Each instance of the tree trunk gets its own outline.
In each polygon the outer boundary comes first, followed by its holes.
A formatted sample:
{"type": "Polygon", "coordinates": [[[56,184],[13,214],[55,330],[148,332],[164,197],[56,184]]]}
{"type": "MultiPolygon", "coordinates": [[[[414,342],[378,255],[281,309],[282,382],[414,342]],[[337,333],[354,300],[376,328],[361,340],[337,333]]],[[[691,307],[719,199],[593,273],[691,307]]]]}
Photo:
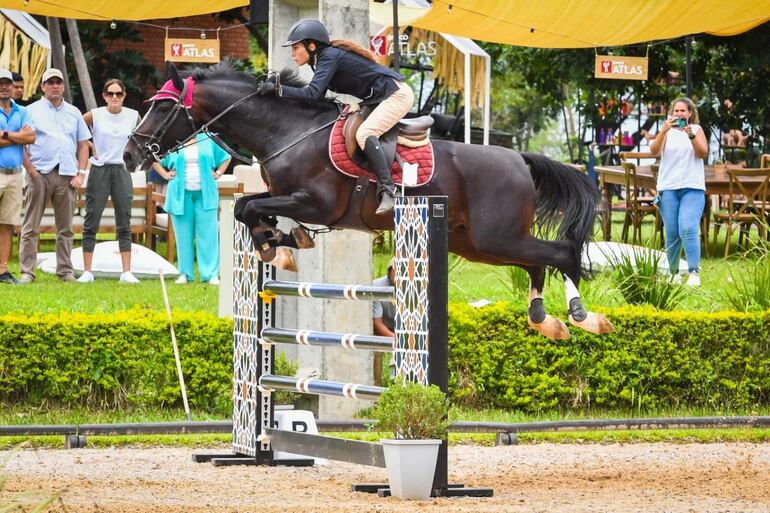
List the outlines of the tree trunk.
{"type": "Polygon", "coordinates": [[[72,99],[64,55],[59,18],[55,17],[46,17],[47,26],[51,44],[51,51],[53,67],[58,69],[62,72],[64,79],[64,87],[65,85],[64,96],[65,100],[71,103],[72,99]]]}
{"type": "Polygon", "coordinates": [[[97,106],[89,73],[81,43],[76,20],[72,19],[66,19],[65,21],[67,28],[72,49],[75,64],[81,89],[87,110],[94,110],[97,106]]]}

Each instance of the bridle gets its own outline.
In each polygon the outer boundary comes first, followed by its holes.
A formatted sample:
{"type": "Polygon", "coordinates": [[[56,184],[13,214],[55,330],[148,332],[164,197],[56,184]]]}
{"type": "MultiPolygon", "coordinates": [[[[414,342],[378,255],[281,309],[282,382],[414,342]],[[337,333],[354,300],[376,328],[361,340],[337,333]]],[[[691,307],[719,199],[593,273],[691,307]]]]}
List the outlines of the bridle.
{"type": "Polygon", "coordinates": [[[142,158],[141,163],[143,164],[151,157],[159,162],[167,155],[181,147],[200,131],[196,128],[196,124],[190,113],[190,109],[185,104],[185,100],[189,82],[184,79],[181,93],[168,89],[162,89],[158,92],[171,97],[172,98],[162,98],[153,101],[153,108],[156,102],[161,101],[171,101],[175,100],[173,107],[152,134],[143,133],[138,131],[139,125],[129,137],[134,143],[139,150],[142,158]],[[172,147],[161,155],[159,155],[160,149],[159,143],[167,133],[181,111],[185,113],[193,132],[192,136],[181,142],[178,141],[176,146],[172,147]],[[144,138],[144,145],[140,142],[139,137],[144,138]]]}

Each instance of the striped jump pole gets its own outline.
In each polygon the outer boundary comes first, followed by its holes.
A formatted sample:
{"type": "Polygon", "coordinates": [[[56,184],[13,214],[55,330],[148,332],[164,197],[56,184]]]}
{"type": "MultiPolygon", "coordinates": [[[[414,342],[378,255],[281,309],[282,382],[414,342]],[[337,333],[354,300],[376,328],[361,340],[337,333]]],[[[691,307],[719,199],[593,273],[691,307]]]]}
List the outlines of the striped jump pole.
{"type": "Polygon", "coordinates": [[[394,340],[390,337],[375,336],[356,334],[347,334],[305,330],[300,330],[272,327],[264,327],[261,333],[261,341],[269,343],[280,343],[328,347],[341,347],[349,350],[354,349],[384,352],[392,352],[394,348],[394,340]]]}
{"type": "Polygon", "coordinates": [[[259,385],[262,391],[268,391],[283,390],[315,395],[331,395],[354,399],[360,399],[376,401],[385,389],[381,387],[323,380],[310,378],[300,378],[263,374],[259,379],[259,385]]]}
{"type": "Polygon", "coordinates": [[[394,288],[368,285],[355,285],[329,284],[305,282],[293,282],[270,280],[264,283],[262,289],[265,296],[292,296],[312,298],[350,300],[371,301],[383,301],[394,300],[394,288]]]}

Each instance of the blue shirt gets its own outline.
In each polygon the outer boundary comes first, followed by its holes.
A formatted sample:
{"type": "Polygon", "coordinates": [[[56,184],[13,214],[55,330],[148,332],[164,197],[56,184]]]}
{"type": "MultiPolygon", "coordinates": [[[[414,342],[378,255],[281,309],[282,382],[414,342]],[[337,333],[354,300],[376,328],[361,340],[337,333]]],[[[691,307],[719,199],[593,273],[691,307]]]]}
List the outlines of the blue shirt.
{"type": "MultiPolygon", "coordinates": [[[[219,194],[217,184],[211,172],[231,157],[228,153],[205,134],[197,134],[196,138],[198,149],[198,163],[200,171],[200,175],[203,209],[208,210],[218,209],[219,194]]],[[[166,170],[174,169],[176,173],[175,177],[169,181],[164,208],[168,213],[175,215],[184,215],[185,169],[185,157],[183,149],[169,154],[160,163],[166,170]]]]}
{"type": "MultiPolygon", "coordinates": [[[[25,125],[31,124],[28,113],[25,107],[19,106],[11,99],[11,110],[10,114],[6,114],[5,110],[0,107],[0,131],[17,132],[25,125]]],[[[23,145],[19,144],[13,144],[4,147],[0,147],[0,167],[5,168],[16,168],[21,166],[23,162],[23,145]]]]}
{"type": "Polygon", "coordinates": [[[36,170],[43,174],[49,174],[58,164],[60,176],[75,176],[78,170],[77,151],[77,144],[90,138],[91,134],[80,112],[77,108],[63,100],[57,109],[50,101],[43,97],[26,108],[36,132],[36,140],[34,144],[28,146],[30,160],[36,170]]]}

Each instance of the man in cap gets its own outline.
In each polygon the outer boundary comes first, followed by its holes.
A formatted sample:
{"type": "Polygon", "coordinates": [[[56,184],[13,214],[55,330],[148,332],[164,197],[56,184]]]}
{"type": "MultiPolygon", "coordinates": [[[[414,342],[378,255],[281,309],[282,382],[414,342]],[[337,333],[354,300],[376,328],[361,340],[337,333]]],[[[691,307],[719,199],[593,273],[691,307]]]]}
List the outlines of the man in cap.
{"type": "Polygon", "coordinates": [[[13,87],[12,73],[8,70],[0,69],[0,139],[0,284],[18,284],[17,279],[10,273],[8,266],[12,253],[14,227],[20,224],[22,201],[22,181],[23,145],[35,142],[35,131],[30,125],[28,114],[25,108],[17,105],[12,99],[13,87]]]}
{"type": "Polygon", "coordinates": [[[24,164],[28,174],[28,184],[25,201],[25,212],[20,245],[21,283],[34,282],[40,223],[48,200],[53,204],[56,229],[56,273],[61,281],[75,281],[71,259],[73,237],[72,222],[77,189],[83,184],[88,158],[88,140],[91,134],[79,110],[63,99],[64,85],[62,72],[54,67],[43,72],[42,83],[43,98],[29,105],[28,111],[37,135],[35,143],[27,147],[24,164]]]}
{"type": "MultiPolygon", "coordinates": [[[[395,338],[395,328],[394,324],[396,309],[395,304],[391,301],[372,301],[372,325],[374,335],[395,338]]],[[[386,275],[374,280],[372,285],[379,286],[395,286],[396,269],[395,264],[395,257],[389,263],[386,275]]],[[[374,378],[375,384],[382,385],[382,353],[374,352],[374,378]]],[[[392,374],[395,369],[395,363],[391,360],[390,365],[392,374]]]]}

